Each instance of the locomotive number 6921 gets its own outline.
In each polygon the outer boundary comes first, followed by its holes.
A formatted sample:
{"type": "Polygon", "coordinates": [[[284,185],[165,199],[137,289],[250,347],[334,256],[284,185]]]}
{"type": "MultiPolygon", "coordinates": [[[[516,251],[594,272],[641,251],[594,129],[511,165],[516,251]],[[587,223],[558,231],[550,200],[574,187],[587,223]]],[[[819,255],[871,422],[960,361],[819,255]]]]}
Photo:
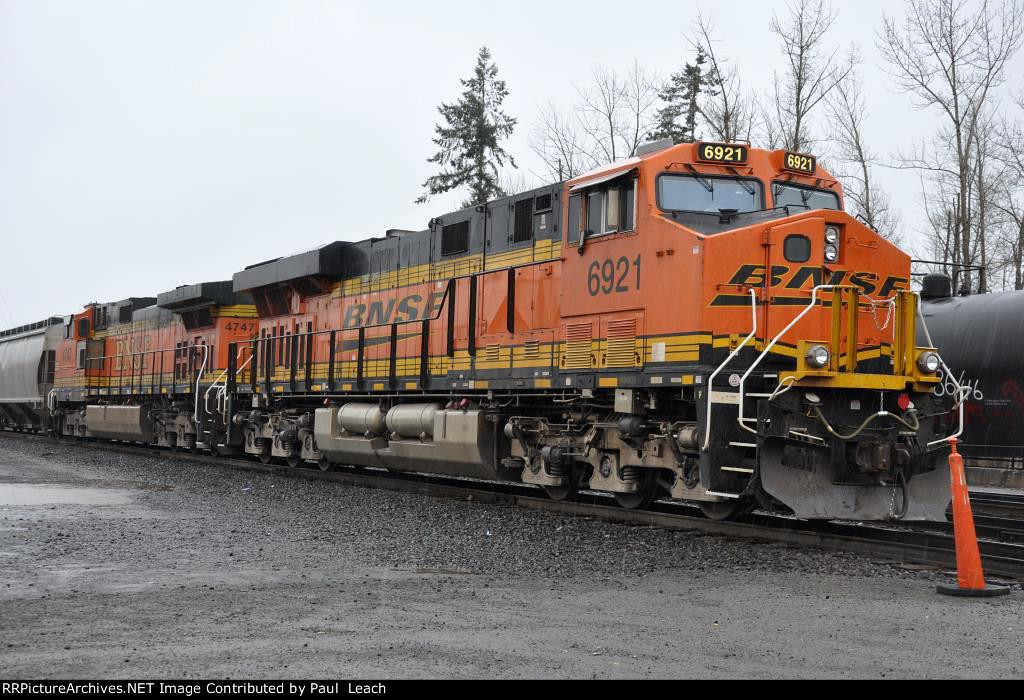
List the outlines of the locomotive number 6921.
{"type": "Polygon", "coordinates": [[[614,259],[610,258],[605,260],[592,262],[588,270],[587,286],[590,296],[597,296],[603,294],[624,293],[640,289],[641,281],[641,256],[637,256],[633,261],[624,256],[614,259]]]}

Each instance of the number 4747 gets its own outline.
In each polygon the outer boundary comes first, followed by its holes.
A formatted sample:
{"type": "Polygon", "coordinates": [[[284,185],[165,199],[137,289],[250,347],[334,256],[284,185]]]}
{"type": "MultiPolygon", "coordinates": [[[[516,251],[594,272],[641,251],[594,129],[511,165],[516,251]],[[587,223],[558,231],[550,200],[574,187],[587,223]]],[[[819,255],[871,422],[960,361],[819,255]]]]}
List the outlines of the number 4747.
{"type": "Polygon", "coordinates": [[[638,255],[635,259],[631,260],[624,256],[617,259],[607,259],[603,261],[593,261],[589,267],[587,283],[590,296],[597,296],[601,294],[623,293],[640,289],[641,281],[641,256],[638,255]]]}

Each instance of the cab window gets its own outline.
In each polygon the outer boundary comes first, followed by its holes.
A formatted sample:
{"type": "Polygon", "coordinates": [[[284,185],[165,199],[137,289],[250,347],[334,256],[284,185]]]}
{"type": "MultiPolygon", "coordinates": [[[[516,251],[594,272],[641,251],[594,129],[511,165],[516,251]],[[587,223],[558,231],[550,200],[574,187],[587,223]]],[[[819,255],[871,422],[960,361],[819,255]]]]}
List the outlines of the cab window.
{"type": "Polygon", "coordinates": [[[792,206],[805,207],[809,210],[840,210],[838,194],[831,191],[796,185],[789,183],[775,182],[772,188],[774,207],[792,206]]]}
{"type": "Polygon", "coordinates": [[[604,187],[598,187],[570,197],[568,240],[577,240],[581,223],[588,236],[598,236],[604,234],[633,231],[635,227],[636,189],[634,179],[616,181],[604,187]]]}
{"type": "Polygon", "coordinates": [[[664,174],[658,177],[658,205],[664,211],[687,212],[719,212],[723,210],[734,210],[741,213],[762,210],[764,206],[764,189],[761,181],[751,178],[732,176],[719,176],[679,174],[664,174]]]}

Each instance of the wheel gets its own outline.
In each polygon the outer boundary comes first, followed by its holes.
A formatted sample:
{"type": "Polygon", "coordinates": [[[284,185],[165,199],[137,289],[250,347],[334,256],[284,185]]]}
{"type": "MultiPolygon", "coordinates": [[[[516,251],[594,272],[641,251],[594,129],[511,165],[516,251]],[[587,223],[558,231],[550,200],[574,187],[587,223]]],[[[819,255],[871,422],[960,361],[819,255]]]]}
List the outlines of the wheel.
{"type": "Polygon", "coordinates": [[[750,505],[740,500],[717,502],[700,502],[699,506],[702,512],[708,519],[716,521],[725,521],[745,513],[750,507],[750,505]]]}
{"type": "Polygon", "coordinates": [[[576,463],[570,468],[566,479],[568,483],[558,486],[545,486],[543,487],[548,497],[555,501],[565,501],[575,497],[579,490],[582,482],[583,471],[576,463]]]}
{"type": "Polygon", "coordinates": [[[624,509],[635,510],[645,508],[651,504],[658,495],[659,487],[656,479],[654,470],[643,470],[644,472],[637,491],[632,493],[615,493],[614,496],[619,505],[624,509]]]}
{"type": "Polygon", "coordinates": [[[326,472],[326,471],[330,470],[331,466],[331,462],[325,457],[321,457],[318,463],[319,469],[326,472]]]}
{"type": "Polygon", "coordinates": [[[572,485],[552,486],[543,486],[544,490],[550,499],[557,501],[565,501],[575,496],[578,492],[579,488],[578,484],[570,484],[572,485]]]}
{"type": "Polygon", "coordinates": [[[300,455],[291,455],[286,458],[287,465],[291,468],[297,468],[303,461],[300,455]]]}
{"type": "Polygon", "coordinates": [[[260,462],[265,465],[270,464],[273,458],[271,453],[268,451],[261,453],[258,457],[260,462]]]}

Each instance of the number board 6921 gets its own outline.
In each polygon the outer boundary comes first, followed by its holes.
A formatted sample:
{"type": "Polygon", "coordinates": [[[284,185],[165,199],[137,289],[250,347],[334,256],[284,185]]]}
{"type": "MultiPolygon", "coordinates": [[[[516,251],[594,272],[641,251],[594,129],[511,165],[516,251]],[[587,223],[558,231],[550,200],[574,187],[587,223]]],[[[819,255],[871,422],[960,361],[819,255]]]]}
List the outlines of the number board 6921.
{"type": "Polygon", "coordinates": [[[786,151],[784,157],[784,168],[789,170],[806,174],[813,175],[816,171],[816,158],[813,156],[786,151]]]}
{"type": "Polygon", "coordinates": [[[747,160],[747,149],[745,146],[736,144],[714,143],[703,142],[698,144],[697,149],[697,159],[706,162],[744,164],[747,160]]]}

